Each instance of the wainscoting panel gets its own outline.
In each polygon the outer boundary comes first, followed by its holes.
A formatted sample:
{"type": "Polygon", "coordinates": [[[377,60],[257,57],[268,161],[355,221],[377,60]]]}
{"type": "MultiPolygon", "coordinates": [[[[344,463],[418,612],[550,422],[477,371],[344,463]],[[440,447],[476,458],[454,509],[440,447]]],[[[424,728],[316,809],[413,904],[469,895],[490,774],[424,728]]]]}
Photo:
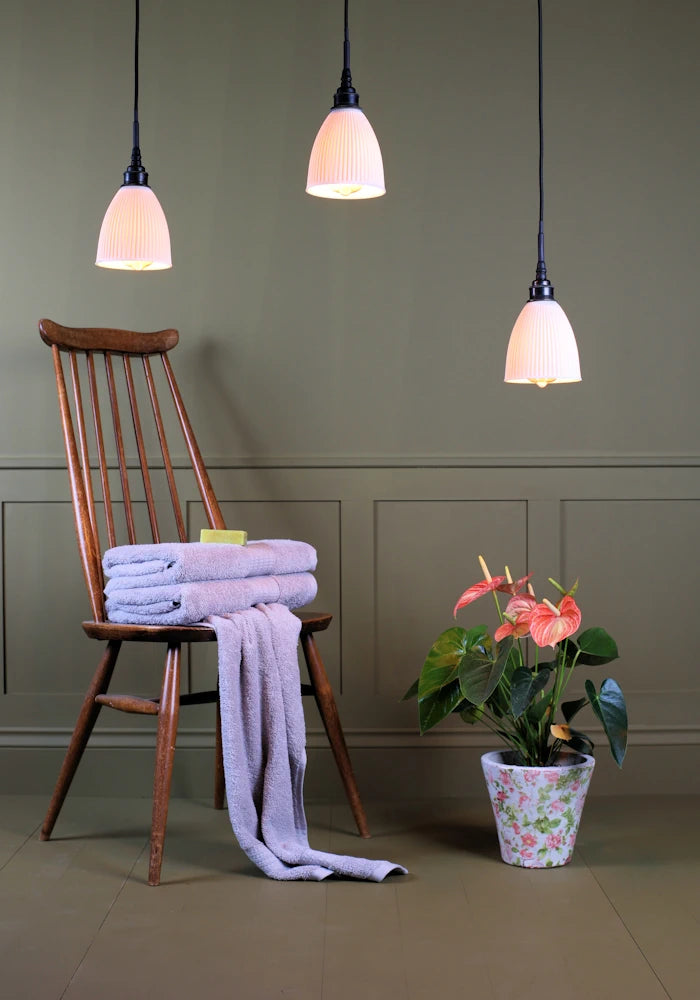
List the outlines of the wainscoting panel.
{"type": "Polygon", "coordinates": [[[468,619],[468,627],[484,622],[491,628],[498,624],[495,605],[491,597],[460,613],[456,622],[451,614],[457,599],[466,588],[483,577],[476,556],[484,553],[493,575],[502,574],[508,562],[514,574],[524,573],[527,562],[527,504],[523,501],[405,501],[380,501],[376,505],[376,585],[375,598],[376,670],[375,692],[397,701],[416,678],[430,645],[440,632],[468,619]]]}
{"type": "MultiPolygon", "coordinates": [[[[319,595],[312,607],[334,613],[332,627],[318,638],[335,689],[347,739],[362,778],[373,795],[466,794],[469,790],[454,770],[477,776],[479,751],[494,746],[494,737],[479,727],[466,727],[455,717],[422,738],[418,735],[416,703],[399,700],[419,671],[432,639],[453,624],[452,609],[461,591],[479,578],[477,556],[483,552],[492,572],[532,570],[538,597],[549,592],[548,575],[570,584],[578,576],[585,625],[603,624],[619,642],[620,661],[574,679],[572,692],[585,676],[619,678],[627,694],[631,727],[629,760],[620,773],[607,759],[603,734],[587,715],[584,726],[600,746],[597,788],[616,793],[642,791],[646,781],[660,787],[668,760],[685,760],[700,774],[700,684],[688,645],[700,575],[695,555],[700,539],[700,468],[696,462],[620,459],[541,461],[377,464],[315,458],[303,462],[251,465],[210,461],[212,479],[228,523],[258,537],[301,537],[318,547],[319,595]]],[[[0,698],[0,752],[6,770],[0,786],[48,791],[101,647],[83,636],[79,623],[89,610],[77,554],[65,471],[59,463],[24,463],[0,468],[0,499],[3,504],[3,692],[0,698]]],[[[154,721],[104,712],[95,733],[92,752],[115,768],[114,794],[139,793],[144,787],[143,766],[153,747],[154,721]]],[[[183,710],[178,741],[182,794],[208,794],[214,726],[210,705],[183,710]]],[[[311,792],[334,797],[342,795],[315,707],[306,698],[311,792]]],[[[125,648],[113,689],[138,688],[154,695],[160,673],[160,649],[125,648]]],[[[197,647],[186,661],[184,688],[216,683],[215,647],[197,647]]],[[[178,486],[193,540],[203,525],[201,506],[190,476],[178,470],[178,486]]],[[[496,623],[493,603],[488,596],[458,615],[459,624],[496,623]]],[[[75,786],[87,792],[96,787],[86,779],[75,786]]]]}
{"type": "MultiPolygon", "coordinates": [[[[585,673],[598,685],[609,673],[619,681],[628,698],[634,722],[659,725],[674,724],[686,711],[698,721],[700,714],[698,664],[689,649],[690,630],[697,619],[697,596],[700,591],[700,562],[696,556],[700,510],[700,500],[570,500],[562,503],[562,546],[564,579],[570,584],[578,575],[583,582],[577,596],[585,616],[585,623],[603,625],[619,641],[620,661],[585,673]]],[[[570,689],[576,695],[583,686],[579,683],[570,689]]]]}

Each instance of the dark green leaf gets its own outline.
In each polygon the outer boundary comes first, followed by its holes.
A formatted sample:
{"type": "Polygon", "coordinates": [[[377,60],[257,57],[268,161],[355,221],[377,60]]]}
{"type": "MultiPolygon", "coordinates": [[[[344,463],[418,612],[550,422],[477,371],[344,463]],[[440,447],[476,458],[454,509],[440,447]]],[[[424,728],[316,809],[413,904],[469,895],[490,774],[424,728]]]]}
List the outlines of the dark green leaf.
{"type": "Polygon", "coordinates": [[[599,693],[596,692],[594,684],[588,679],[585,683],[585,688],[593,710],[602,723],[609,741],[611,752],[617,764],[621,766],[626,752],[628,728],[628,723],[626,707],[624,696],[617,682],[609,678],[604,680],[599,693]]]}
{"type": "Polygon", "coordinates": [[[587,630],[580,634],[578,638],[578,647],[581,651],[577,664],[598,666],[611,662],[618,658],[619,654],[615,641],[603,628],[595,627],[587,630]]]}
{"type": "Polygon", "coordinates": [[[594,745],[590,738],[585,734],[577,730],[571,729],[571,739],[566,743],[567,747],[577,752],[593,755],[594,745]]]}
{"type": "Polygon", "coordinates": [[[418,697],[421,701],[455,679],[462,659],[469,646],[469,633],[461,627],[453,627],[442,633],[433,644],[428,654],[420,674],[418,686],[418,697]]]}
{"type": "Polygon", "coordinates": [[[546,687],[550,677],[550,669],[544,665],[540,665],[536,674],[530,669],[526,667],[520,667],[514,671],[511,680],[511,708],[513,717],[517,719],[523,714],[534,698],[538,694],[546,687]]]}
{"type": "Polygon", "coordinates": [[[459,681],[462,693],[466,699],[475,705],[479,705],[487,701],[496,688],[508,663],[512,648],[512,639],[508,637],[496,647],[497,657],[493,659],[478,652],[473,649],[466,653],[459,668],[459,681]]]}
{"type": "Polygon", "coordinates": [[[461,710],[460,715],[464,722],[472,725],[480,721],[484,714],[485,705],[476,706],[469,704],[461,710]]]}
{"type": "Polygon", "coordinates": [[[406,701],[411,699],[417,696],[418,692],[419,683],[419,679],[416,679],[410,687],[403,696],[401,700],[406,701]]]}
{"type": "Polygon", "coordinates": [[[562,713],[567,723],[584,707],[588,704],[588,699],[585,697],[579,699],[562,703],[561,708],[562,713]]]}
{"type": "Polygon", "coordinates": [[[457,708],[463,700],[458,681],[457,680],[419,701],[419,721],[421,735],[429,730],[457,708]]]}
{"type": "Polygon", "coordinates": [[[541,699],[531,704],[527,710],[526,714],[528,721],[536,725],[541,721],[550,705],[552,692],[550,692],[541,699]]]}
{"type": "Polygon", "coordinates": [[[471,628],[467,631],[467,635],[465,640],[469,648],[477,648],[483,652],[490,652],[492,641],[487,629],[486,625],[480,625],[471,628]]]}

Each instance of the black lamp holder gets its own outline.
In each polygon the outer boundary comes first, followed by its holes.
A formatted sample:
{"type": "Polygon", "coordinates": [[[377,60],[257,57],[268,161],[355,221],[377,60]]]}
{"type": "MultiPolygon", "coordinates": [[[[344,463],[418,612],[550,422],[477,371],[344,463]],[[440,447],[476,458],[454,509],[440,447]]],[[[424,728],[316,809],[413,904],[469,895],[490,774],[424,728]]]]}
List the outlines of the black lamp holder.
{"type": "Polygon", "coordinates": [[[335,92],[333,102],[334,109],[351,107],[359,109],[359,96],[352,84],[350,65],[350,45],[348,23],[348,0],[344,2],[344,42],[343,51],[344,61],[340,87],[335,92]]]}
{"type": "Polygon", "coordinates": [[[543,163],[544,150],[543,129],[543,56],[542,27],[542,0],[538,0],[538,87],[539,109],[539,217],[538,240],[538,256],[535,279],[530,287],[530,301],[545,300],[554,301],[554,289],[547,277],[547,271],[544,256],[544,228],[543,224],[544,206],[544,186],[543,163]]]}
{"type": "Polygon", "coordinates": [[[133,139],[131,161],[124,174],[124,185],[135,185],[148,186],[148,174],[142,164],[139,142],[138,100],[139,82],[139,33],[140,11],[140,0],[135,0],[134,64],[134,101],[133,124],[133,139]]]}

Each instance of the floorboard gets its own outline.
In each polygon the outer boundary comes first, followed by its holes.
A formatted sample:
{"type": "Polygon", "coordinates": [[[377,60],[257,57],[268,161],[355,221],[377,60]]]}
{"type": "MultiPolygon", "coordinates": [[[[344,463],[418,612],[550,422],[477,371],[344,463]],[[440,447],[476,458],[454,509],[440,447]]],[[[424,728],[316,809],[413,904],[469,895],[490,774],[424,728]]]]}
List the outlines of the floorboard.
{"type": "Polygon", "coordinates": [[[352,1000],[533,1000],[561,994],[569,1000],[696,1000],[700,978],[700,863],[696,857],[700,797],[592,798],[587,805],[574,858],[567,868],[538,871],[511,868],[500,861],[492,816],[486,800],[441,800],[366,804],[373,838],[360,841],[345,805],[308,805],[310,843],[319,849],[393,860],[408,866],[409,874],[377,885],[331,879],[323,883],[276,883],[262,876],[236,845],[227,812],[216,812],[207,801],[172,801],[161,887],[147,887],[149,801],[69,797],[50,843],[37,841],[45,802],[31,796],[0,797],[0,996],[5,1000],[154,1000],[158,998],[224,1000],[352,1000]]]}

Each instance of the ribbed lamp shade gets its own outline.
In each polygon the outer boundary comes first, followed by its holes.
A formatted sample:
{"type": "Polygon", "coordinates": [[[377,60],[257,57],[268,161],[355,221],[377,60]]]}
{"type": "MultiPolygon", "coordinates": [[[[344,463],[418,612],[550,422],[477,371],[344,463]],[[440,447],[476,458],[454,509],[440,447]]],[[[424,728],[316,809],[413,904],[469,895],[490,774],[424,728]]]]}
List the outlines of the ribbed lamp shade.
{"type": "Polygon", "coordinates": [[[374,198],[385,194],[384,174],[382,156],[374,130],[362,110],[356,107],[339,107],[330,111],[317,134],[310,157],[306,189],[308,194],[320,197],[350,200],[374,198]]]}
{"type": "Polygon", "coordinates": [[[125,184],[117,191],[106,212],[99,235],[96,264],[104,268],[135,270],[154,270],[172,267],[169,231],[165,215],[155,194],[149,186],[142,184],[125,184]]]}
{"type": "Polygon", "coordinates": [[[574,332],[563,310],[554,299],[546,300],[528,301],[518,316],[509,341],[506,361],[505,382],[514,383],[531,383],[542,387],[554,383],[567,383],[581,381],[579,358],[574,332]]]}

